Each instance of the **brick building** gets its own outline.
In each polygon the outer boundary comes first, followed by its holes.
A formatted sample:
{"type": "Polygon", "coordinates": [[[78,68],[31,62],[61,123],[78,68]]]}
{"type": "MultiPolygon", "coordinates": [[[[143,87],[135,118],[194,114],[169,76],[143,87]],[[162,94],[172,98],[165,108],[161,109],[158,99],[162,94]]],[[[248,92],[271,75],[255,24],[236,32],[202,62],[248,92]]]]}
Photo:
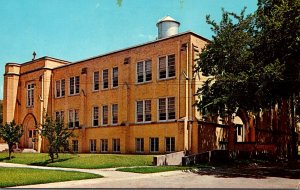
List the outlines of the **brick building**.
{"type": "Polygon", "coordinates": [[[204,47],[208,40],[192,32],[177,33],[180,23],[170,17],[166,17],[157,23],[158,31],[158,36],[157,40],[75,62],[71,62],[49,57],[42,57],[22,64],[14,63],[7,63],[5,67],[4,82],[4,122],[15,121],[23,126],[25,132],[18,147],[25,148],[33,148],[40,152],[47,151],[47,144],[35,131],[35,126],[43,122],[46,114],[57,119],[62,119],[69,128],[75,128],[76,137],[69,142],[72,152],[123,153],[160,153],[182,151],[198,152],[198,125],[197,120],[200,116],[193,105],[196,100],[195,93],[197,88],[202,85],[203,79],[201,75],[196,75],[193,71],[194,60],[197,53],[204,47]]]}

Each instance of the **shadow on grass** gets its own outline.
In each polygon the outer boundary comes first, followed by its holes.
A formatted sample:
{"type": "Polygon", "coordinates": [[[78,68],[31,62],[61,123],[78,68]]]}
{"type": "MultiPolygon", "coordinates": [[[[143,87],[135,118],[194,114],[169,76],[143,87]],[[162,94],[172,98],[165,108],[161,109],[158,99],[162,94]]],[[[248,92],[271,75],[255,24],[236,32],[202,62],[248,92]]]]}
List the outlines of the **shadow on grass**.
{"type": "Polygon", "coordinates": [[[15,159],[15,156],[11,156],[11,159],[8,158],[10,157],[0,158],[0,162],[12,160],[14,157],[15,159]]]}
{"type": "Polygon", "coordinates": [[[201,175],[212,175],[216,177],[225,178],[232,178],[239,177],[250,178],[263,179],[269,177],[276,177],[294,179],[300,179],[300,170],[299,163],[295,166],[293,168],[289,167],[288,168],[286,164],[278,163],[247,163],[249,164],[242,163],[244,164],[238,163],[231,163],[233,164],[225,165],[217,165],[209,167],[198,167],[191,170],[194,173],[201,175]]]}
{"type": "Polygon", "coordinates": [[[66,161],[71,159],[73,158],[62,158],[60,159],[54,159],[54,162],[51,161],[51,159],[46,160],[42,162],[37,162],[29,163],[29,165],[42,166],[49,166],[47,165],[52,164],[66,161]]]}

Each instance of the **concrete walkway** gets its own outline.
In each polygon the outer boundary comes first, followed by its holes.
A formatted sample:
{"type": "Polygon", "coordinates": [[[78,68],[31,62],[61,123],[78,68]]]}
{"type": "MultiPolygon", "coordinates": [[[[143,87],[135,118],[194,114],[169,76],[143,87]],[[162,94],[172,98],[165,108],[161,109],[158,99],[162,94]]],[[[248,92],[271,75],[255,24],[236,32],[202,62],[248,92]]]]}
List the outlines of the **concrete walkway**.
{"type": "Polygon", "coordinates": [[[20,167],[55,170],[78,171],[99,174],[104,176],[104,178],[93,179],[63,182],[43,184],[23,186],[19,186],[16,188],[134,188],[132,187],[139,188],[272,188],[293,189],[297,189],[300,185],[299,179],[294,179],[274,177],[269,177],[261,179],[237,177],[231,178],[224,178],[211,175],[201,175],[189,172],[176,171],[148,174],[139,174],[115,171],[115,169],[81,169],[65,168],[49,167],[31,166],[19,164],[4,163],[0,162],[0,167],[20,167]]]}

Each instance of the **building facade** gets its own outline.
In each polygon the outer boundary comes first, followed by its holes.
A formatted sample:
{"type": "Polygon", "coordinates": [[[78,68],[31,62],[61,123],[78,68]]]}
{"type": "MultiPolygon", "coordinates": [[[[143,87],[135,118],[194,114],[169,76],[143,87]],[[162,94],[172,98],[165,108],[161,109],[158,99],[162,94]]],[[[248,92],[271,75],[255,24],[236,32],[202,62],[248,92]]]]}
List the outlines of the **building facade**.
{"type": "Polygon", "coordinates": [[[62,121],[70,128],[74,128],[75,136],[69,143],[71,152],[124,153],[158,154],[179,151],[198,152],[197,137],[198,125],[196,121],[200,116],[193,104],[196,100],[195,92],[202,85],[203,77],[193,72],[196,55],[208,42],[208,40],[192,32],[178,33],[179,23],[168,16],[156,23],[159,29],[159,38],[151,42],[97,56],[73,63],[49,57],[44,57],[21,64],[13,63],[7,63],[5,67],[4,82],[4,122],[15,120],[17,124],[22,124],[25,131],[20,143],[19,148],[33,148],[40,152],[47,152],[47,143],[36,132],[36,126],[43,123],[46,115],[62,121]]]}

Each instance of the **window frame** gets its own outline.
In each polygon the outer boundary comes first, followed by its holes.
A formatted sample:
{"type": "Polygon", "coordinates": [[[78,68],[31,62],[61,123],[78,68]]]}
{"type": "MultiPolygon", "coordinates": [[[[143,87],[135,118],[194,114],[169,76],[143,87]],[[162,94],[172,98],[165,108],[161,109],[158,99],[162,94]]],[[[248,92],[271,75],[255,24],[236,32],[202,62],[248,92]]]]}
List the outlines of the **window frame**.
{"type": "Polygon", "coordinates": [[[109,123],[109,119],[108,121],[109,115],[109,108],[108,110],[109,106],[107,105],[102,105],[101,108],[101,126],[107,126],[109,123]],[[107,108],[106,113],[106,121],[108,122],[104,123],[104,119],[104,117],[105,119],[104,114],[104,107],[106,107],[107,108]]]}
{"type": "Polygon", "coordinates": [[[136,84],[140,84],[152,82],[153,78],[152,65],[152,60],[150,59],[146,59],[144,60],[138,61],[136,64],[136,73],[135,71],[136,79],[136,84]],[[147,69],[146,65],[148,65],[145,63],[150,63],[151,79],[152,80],[146,80],[147,78],[147,72],[146,67],[147,69]],[[140,83],[139,79],[139,76],[138,67],[141,62],[142,66],[142,73],[143,79],[140,83]]]}
{"type": "Polygon", "coordinates": [[[157,117],[159,122],[163,122],[174,121],[176,120],[176,98],[174,97],[160,97],[162,98],[158,98],[157,103],[157,117]],[[165,109],[166,119],[164,120],[160,119],[160,100],[165,100],[165,109]],[[170,119],[169,116],[170,111],[169,104],[169,99],[172,99],[170,98],[174,98],[174,119],[170,119]]]}
{"type": "Polygon", "coordinates": [[[97,106],[93,106],[92,109],[92,127],[98,127],[99,125],[99,107],[97,106]],[[97,115],[95,115],[95,108],[97,108],[97,115]],[[95,120],[97,120],[97,125],[95,125],[95,120]],[[94,117],[97,116],[96,118],[94,117]]]}
{"type": "Polygon", "coordinates": [[[56,80],[55,83],[55,98],[60,98],[65,97],[65,83],[65,79],[59,79],[61,80],[56,80]],[[59,84],[58,86],[56,85],[59,84]],[[58,92],[59,89],[59,94],[58,92]],[[64,85],[62,85],[63,83],[64,85]]]}
{"type": "Polygon", "coordinates": [[[135,138],[135,152],[138,153],[144,153],[144,148],[145,150],[144,146],[145,148],[144,138],[135,138]]]}
{"type": "Polygon", "coordinates": [[[78,140],[72,140],[72,150],[74,153],[78,153],[79,148],[79,144],[78,140]],[[77,143],[78,144],[75,143],[76,141],[77,143]],[[76,151],[75,149],[76,146],[76,151]]]}
{"type": "Polygon", "coordinates": [[[112,152],[115,153],[120,153],[121,151],[121,143],[120,138],[113,138],[112,141],[112,152]],[[114,149],[117,148],[116,150],[114,149]]]}
{"type": "Polygon", "coordinates": [[[158,153],[159,151],[159,137],[150,137],[149,140],[149,152],[152,153],[158,153]],[[154,140],[154,149],[156,149],[156,144],[157,146],[157,150],[152,150],[152,145],[151,140],[154,140]],[[155,141],[157,140],[157,145],[155,141]]]}
{"type": "Polygon", "coordinates": [[[108,139],[100,139],[100,152],[104,153],[108,152],[108,139]],[[103,149],[104,147],[105,149],[106,150],[103,149]],[[103,143],[104,142],[106,143],[103,143]]]}
{"type": "Polygon", "coordinates": [[[175,137],[165,137],[165,152],[168,153],[175,152],[176,150],[176,141],[175,137]],[[168,145],[167,140],[169,140],[169,148],[168,145]],[[174,140],[174,144],[172,144],[172,140],[174,140]],[[168,146],[169,150],[167,150],[167,148],[168,146]]]}
{"type": "Polygon", "coordinates": [[[74,77],[70,77],[69,80],[69,96],[73,96],[81,94],[80,93],[80,76],[72,76],[74,77]],[[71,85],[73,85],[73,93],[71,93],[71,85]],[[73,81],[71,84],[71,79],[73,79],[73,81]],[[78,80],[78,85],[77,83],[78,80]]]}
{"type": "Polygon", "coordinates": [[[118,125],[119,119],[119,112],[118,114],[119,111],[118,104],[112,104],[111,107],[111,125],[118,125]],[[116,118],[117,122],[114,122],[114,116],[115,118],[114,112],[114,108],[112,107],[116,106],[116,118]]]}
{"type": "Polygon", "coordinates": [[[79,118],[79,109],[69,109],[68,112],[68,127],[69,129],[78,128],[80,127],[79,118]],[[72,121],[70,121],[70,111],[72,116],[72,121]],[[70,127],[70,123],[72,123],[72,127],[70,127]]]}
{"type": "Polygon", "coordinates": [[[158,63],[157,66],[157,79],[158,81],[163,80],[173,79],[176,78],[176,54],[168,54],[170,55],[159,56],[157,62],[158,63]],[[165,66],[166,64],[165,69],[166,67],[165,75],[166,73],[165,78],[161,78],[160,75],[160,58],[164,58],[166,59],[165,66]],[[172,57],[170,56],[174,56],[174,76],[169,76],[170,74],[170,68],[169,57],[172,57]]]}
{"type": "Polygon", "coordinates": [[[151,99],[147,99],[143,100],[138,100],[136,101],[135,112],[135,116],[136,120],[135,118],[136,123],[151,123],[152,121],[152,103],[151,99]],[[142,121],[138,121],[138,102],[142,102],[142,117],[143,117],[142,121]],[[146,118],[147,114],[146,113],[146,102],[147,102],[150,101],[150,121],[147,121],[146,118]]]}
{"type": "Polygon", "coordinates": [[[64,110],[59,110],[54,112],[55,116],[55,120],[56,122],[60,122],[64,123],[64,117],[65,119],[64,114],[64,110]],[[57,117],[58,115],[59,117],[60,118],[57,117]]]}
{"type": "Polygon", "coordinates": [[[97,151],[97,140],[95,139],[89,139],[89,149],[90,153],[96,153],[97,151]]]}
{"type": "Polygon", "coordinates": [[[29,108],[34,107],[34,102],[35,98],[34,97],[34,92],[35,84],[34,82],[30,82],[26,84],[26,107],[29,108]]]}

